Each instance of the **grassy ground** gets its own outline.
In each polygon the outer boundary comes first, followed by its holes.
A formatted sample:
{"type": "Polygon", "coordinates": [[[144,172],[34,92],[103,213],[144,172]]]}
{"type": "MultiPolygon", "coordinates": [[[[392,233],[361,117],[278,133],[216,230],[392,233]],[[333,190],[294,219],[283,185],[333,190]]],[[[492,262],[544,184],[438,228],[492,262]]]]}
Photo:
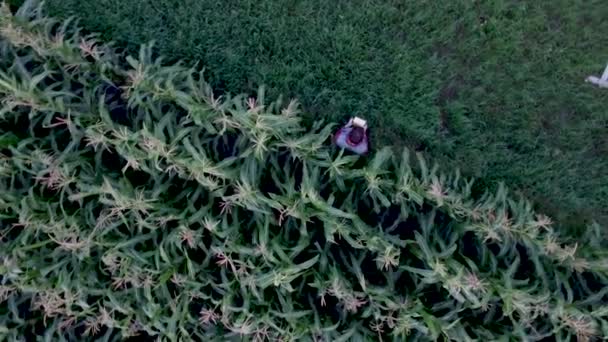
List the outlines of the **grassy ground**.
{"type": "Polygon", "coordinates": [[[338,119],[351,114],[363,115],[371,121],[376,144],[405,144],[428,153],[444,165],[461,168],[469,175],[480,177],[483,184],[494,184],[501,180],[530,197],[572,233],[592,219],[608,224],[608,170],[608,91],[596,89],[582,82],[587,75],[600,73],[608,59],[608,3],[604,0],[581,1],[567,0],[539,1],[494,0],[482,1],[461,0],[448,2],[377,0],[328,1],[316,0],[299,1],[243,0],[237,1],[163,0],[47,0],[51,13],[61,17],[77,15],[88,30],[102,32],[104,39],[117,41],[130,49],[150,40],[156,40],[159,51],[168,58],[203,62],[215,87],[234,93],[255,91],[259,85],[266,84],[271,94],[299,98],[307,112],[320,117],[338,119]]]}

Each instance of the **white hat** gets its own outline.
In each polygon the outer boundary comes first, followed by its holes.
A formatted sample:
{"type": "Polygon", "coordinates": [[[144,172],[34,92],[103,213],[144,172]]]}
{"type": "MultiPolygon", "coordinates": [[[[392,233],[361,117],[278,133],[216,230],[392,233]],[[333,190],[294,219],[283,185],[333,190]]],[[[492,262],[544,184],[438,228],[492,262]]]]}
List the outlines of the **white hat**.
{"type": "Polygon", "coordinates": [[[353,126],[359,126],[357,127],[367,128],[367,121],[363,119],[358,117],[355,117],[351,119],[351,122],[353,126]]]}

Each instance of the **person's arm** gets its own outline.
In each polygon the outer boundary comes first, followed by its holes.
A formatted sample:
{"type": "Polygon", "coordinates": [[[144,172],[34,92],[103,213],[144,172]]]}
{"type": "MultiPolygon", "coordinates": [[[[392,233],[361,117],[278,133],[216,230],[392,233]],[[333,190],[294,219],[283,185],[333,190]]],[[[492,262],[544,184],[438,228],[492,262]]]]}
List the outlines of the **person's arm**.
{"type": "Polygon", "coordinates": [[[342,133],[342,128],[340,128],[333,136],[332,138],[333,144],[336,144],[339,137],[342,133]]]}
{"type": "Polygon", "coordinates": [[[368,140],[364,140],[355,146],[348,146],[348,149],[356,154],[364,156],[368,154],[369,150],[368,140]]]}
{"type": "Polygon", "coordinates": [[[368,155],[369,151],[371,147],[370,146],[370,141],[368,131],[368,129],[366,125],[364,132],[364,136],[365,146],[366,152],[365,150],[364,155],[368,155]]]}
{"type": "Polygon", "coordinates": [[[348,128],[353,127],[353,118],[351,118],[348,122],[344,127],[344,128],[348,128]]]}

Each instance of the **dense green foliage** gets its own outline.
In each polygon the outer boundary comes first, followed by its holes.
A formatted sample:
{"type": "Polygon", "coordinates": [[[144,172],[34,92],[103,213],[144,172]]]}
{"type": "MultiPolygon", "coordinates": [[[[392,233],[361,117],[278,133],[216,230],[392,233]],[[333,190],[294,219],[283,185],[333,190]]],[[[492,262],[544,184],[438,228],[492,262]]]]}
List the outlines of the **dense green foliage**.
{"type": "Polygon", "coordinates": [[[267,103],[260,89],[255,97],[216,97],[198,70],[163,63],[145,46],[136,57],[125,57],[68,25],[45,19],[31,7],[24,7],[16,18],[3,6],[0,13],[0,255],[0,333],[5,340],[32,339],[35,334],[46,340],[96,338],[115,340],[131,336],[158,336],[169,341],[234,339],[335,341],[366,340],[510,339],[537,340],[549,335],[565,341],[574,336],[583,341],[608,334],[608,261],[598,225],[590,227],[576,246],[560,243],[549,218],[535,213],[528,202],[511,198],[502,186],[496,193],[472,194],[472,183],[455,172],[445,176],[418,156],[381,149],[367,159],[343,154],[329,144],[332,127],[318,123],[306,128],[300,121],[296,103],[267,103]]]}
{"type": "Polygon", "coordinates": [[[608,141],[608,92],[583,83],[586,76],[602,72],[608,57],[608,0],[581,1],[571,0],[532,1],[499,0],[411,1],[398,0],[300,1],[249,0],[229,1],[170,0],[47,0],[51,13],[64,18],[74,15],[92,32],[101,32],[105,40],[117,41],[135,53],[141,44],[154,40],[164,57],[202,63],[215,90],[236,93],[254,93],[260,85],[267,85],[268,95],[275,98],[280,94],[299,99],[311,117],[335,120],[355,113],[370,120],[376,146],[391,144],[422,150],[446,167],[456,167],[479,179],[488,187],[502,180],[535,202],[541,210],[555,218],[561,230],[576,236],[591,218],[608,225],[607,197],[608,141]]]}

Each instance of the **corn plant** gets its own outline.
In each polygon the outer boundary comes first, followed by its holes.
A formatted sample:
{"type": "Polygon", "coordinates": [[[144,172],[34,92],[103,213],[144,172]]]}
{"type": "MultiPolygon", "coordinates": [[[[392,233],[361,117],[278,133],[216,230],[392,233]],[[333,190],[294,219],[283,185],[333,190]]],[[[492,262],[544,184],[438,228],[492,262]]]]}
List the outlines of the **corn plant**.
{"type": "Polygon", "coordinates": [[[579,242],[560,241],[549,218],[535,212],[529,202],[510,196],[504,186],[495,193],[486,193],[456,171],[442,172],[408,150],[381,149],[367,158],[348,155],[331,146],[332,124],[303,124],[297,102],[266,101],[262,88],[254,97],[215,94],[198,68],[165,63],[146,45],[137,56],[126,56],[81,30],[72,22],[58,22],[43,16],[41,9],[29,1],[14,15],[5,4],[0,11],[0,271],[0,333],[4,340],[121,340],[133,337],[174,341],[243,340],[261,341],[432,340],[537,340],[545,338],[591,340],[608,335],[608,260],[600,226],[592,225],[579,242]]]}

